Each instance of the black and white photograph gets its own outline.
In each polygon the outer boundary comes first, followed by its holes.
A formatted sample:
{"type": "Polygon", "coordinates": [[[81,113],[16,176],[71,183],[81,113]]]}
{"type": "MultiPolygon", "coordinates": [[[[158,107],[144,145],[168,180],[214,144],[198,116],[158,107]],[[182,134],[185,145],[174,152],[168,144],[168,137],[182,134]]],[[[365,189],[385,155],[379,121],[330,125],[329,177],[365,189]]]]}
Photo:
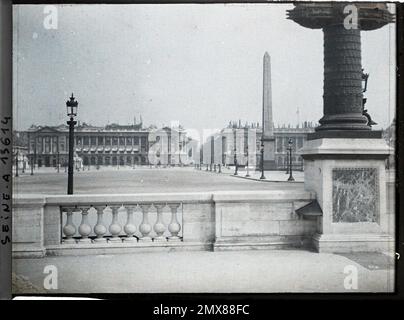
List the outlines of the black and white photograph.
{"type": "Polygon", "coordinates": [[[13,295],[192,293],[387,293],[395,292],[396,229],[396,4],[383,2],[330,2],[256,3],[98,4],[13,4],[12,74],[13,125],[12,166],[12,291],[13,295]]]}

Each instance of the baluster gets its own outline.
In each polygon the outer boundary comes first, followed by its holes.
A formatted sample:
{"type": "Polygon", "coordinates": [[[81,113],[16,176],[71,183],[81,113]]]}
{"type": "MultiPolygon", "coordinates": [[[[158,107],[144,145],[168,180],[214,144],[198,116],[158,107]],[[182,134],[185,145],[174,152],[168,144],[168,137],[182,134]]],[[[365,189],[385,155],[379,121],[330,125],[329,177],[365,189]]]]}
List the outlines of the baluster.
{"type": "Polygon", "coordinates": [[[118,206],[113,206],[111,207],[112,211],[112,221],[110,227],[109,225],[109,230],[112,236],[113,237],[108,240],[111,242],[120,242],[122,241],[119,236],[119,235],[122,230],[122,228],[118,221],[118,211],[120,207],[118,206]]]}
{"type": "Polygon", "coordinates": [[[124,225],[124,230],[127,235],[127,237],[123,240],[126,242],[136,242],[137,240],[137,238],[133,236],[136,231],[136,227],[133,220],[133,214],[136,207],[137,206],[126,206],[127,212],[127,221],[125,227],[124,225]]]}
{"type": "Polygon", "coordinates": [[[177,219],[177,209],[179,208],[180,204],[181,203],[171,203],[167,205],[170,207],[172,216],[171,219],[171,221],[168,227],[168,229],[171,234],[168,238],[169,241],[179,241],[181,237],[177,236],[181,229],[181,225],[179,223],[177,219]]]}
{"type": "Polygon", "coordinates": [[[106,226],[105,226],[103,221],[104,209],[106,207],[102,207],[98,206],[97,208],[96,206],[97,214],[97,222],[94,228],[94,232],[96,235],[96,239],[95,237],[94,242],[105,242],[107,241],[105,237],[104,239],[104,235],[106,234],[107,230],[106,226]]]}
{"type": "Polygon", "coordinates": [[[154,230],[157,236],[154,239],[155,243],[156,242],[166,241],[166,239],[163,235],[165,231],[166,228],[163,222],[162,217],[162,210],[165,206],[165,204],[154,204],[155,209],[156,207],[157,213],[157,218],[156,222],[154,226],[154,230]]]}
{"type": "Polygon", "coordinates": [[[140,241],[150,241],[152,240],[150,236],[149,235],[152,229],[152,228],[148,220],[148,212],[151,205],[149,204],[141,204],[140,207],[142,211],[143,217],[142,221],[139,227],[139,231],[141,232],[142,236],[139,240],[140,241]]]}
{"type": "Polygon", "coordinates": [[[66,214],[67,218],[65,226],[63,228],[63,233],[65,234],[66,238],[63,243],[70,244],[76,243],[76,240],[72,237],[74,236],[76,232],[76,228],[72,220],[73,212],[73,208],[66,208],[66,214]]]}
{"type": "Polygon", "coordinates": [[[82,218],[81,223],[78,229],[79,233],[81,235],[81,239],[80,237],[79,242],[84,243],[91,243],[91,239],[89,238],[88,237],[92,230],[91,226],[89,225],[88,218],[88,212],[89,208],[81,208],[81,212],[82,218]]]}

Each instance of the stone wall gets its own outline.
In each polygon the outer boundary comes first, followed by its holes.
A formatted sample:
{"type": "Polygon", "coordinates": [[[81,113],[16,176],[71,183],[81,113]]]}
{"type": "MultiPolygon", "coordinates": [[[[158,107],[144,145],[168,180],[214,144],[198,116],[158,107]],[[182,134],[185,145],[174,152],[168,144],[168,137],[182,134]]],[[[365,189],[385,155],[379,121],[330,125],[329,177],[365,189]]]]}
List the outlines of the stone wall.
{"type": "MultiPolygon", "coordinates": [[[[292,190],[196,193],[148,194],[120,195],[84,195],[62,196],[21,196],[13,200],[13,257],[40,257],[46,255],[67,255],[121,253],[154,250],[223,250],[260,249],[311,246],[312,237],[316,230],[316,221],[303,219],[294,212],[315,198],[315,193],[303,190],[303,184],[292,190]],[[120,205],[131,205],[143,203],[152,203],[156,201],[170,203],[177,202],[181,203],[177,216],[181,226],[180,236],[182,241],[176,242],[171,241],[143,243],[139,241],[129,244],[124,241],[120,243],[80,243],[80,233],[75,233],[76,243],[68,244],[63,242],[63,227],[66,223],[65,215],[61,210],[61,206],[97,206],[109,204],[120,205]]],[[[163,223],[168,226],[172,217],[168,208],[163,211],[163,223]]],[[[136,208],[134,215],[135,225],[140,225],[142,217],[141,212],[136,208]]],[[[93,228],[96,223],[96,211],[89,213],[89,223],[93,228]]],[[[394,195],[394,185],[390,180],[388,184],[389,197],[388,204],[394,195]]],[[[119,215],[119,222],[122,227],[126,224],[126,214],[123,210],[119,215]]],[[[389,208],[389,225],[394,223],[394,206],[389,208]]],[[[158,217],[155,212],[150,212],[149,219],[152,226],[158,217]]],[[[76,216],[73,220],[78,230],[80,223],[80,216],[76,216]]],[[[105,223],[108,228],[111,218],[106,215],[105,223]]],[[[137,238],[142,237],[137,228],[135,235],[137,238]]],[[[123,240],[127,235],[122,231],[120,235],[123,240]]],[[[169,237],[168,229],[163,236],[169,237]]],[[[90,238],[96,235],[91,233],[90,238]]]]}
{"type": "Polygon", "coordinates": [[[310,245],[310,239],[316,229],[316,222],[313,220],[302,220],[294,211],[314,199],[314,194],[303,191],[294,190],[292,191],[277,191],[241,195],[235,196],[230,193],[218,193],[212,196],[215,204],[216,224],[216,240],[214,246],[214,250],[264,249],[271,248],[296,247],[305,247],[310,245]]]}
{"type": "MultiPolygon", "coordinates": [[[[121,195],[98,195],[48,196],[41,197],[23,196],[14,199],[14,226],[13,251],[15,257],[69,254],[98,254],[108,252],[123,252],[128,251],[165,249],[170,250],[185,249],[212,250],[214,243],[218,244],[215,249],[231,248],[231,242],[238,247],[241,242],[256,244],[260,241],[261,247],[266,247],[276,244],[302,244],[302,239],[312,233],[314,229],[314,221],[300,220],[293,211],[300,206],[307,203],[314,195],[302,190],[298,192],[267,191],[263,192],[231,192],[121,195]],[[130,245],[123,243],[83,244],[78,241],[74,244],[68,244],[62,243],[63,233],[62,229],[66,222],[65,216],[61,211],[61,206],[98,206],[108,204],[132,204],[157,201],[174,202],[181,202],[182,206],[177,215],[181,225],[181,242],[177,243],[166,242],[141,244],[140,241],[130,245]]],[[[167,226],[170,221],[170,211],[163,211],[163,221],[167,226]]],[[[96,220],[96,212],[89,214],[89,224],[94,227],[96,220]]],[[[139,224],[141,219],[141,212],[135,211],[135,224],[139,224]]],[[[125,214],[120,212],[119,222],[123,227],[125,223],[125,214]]],[[[150,213],[150,223],[154,224],[156,217],[155,213],[150,213]]],[[[75,216],[74,222],[77,228],[80,224],[80,216],[75,216]]],[[[75,238],[79,239],[80,235],[76,232],[75,238]]],[[[106,226],[110,223],[106,218],[106,226]]]]}

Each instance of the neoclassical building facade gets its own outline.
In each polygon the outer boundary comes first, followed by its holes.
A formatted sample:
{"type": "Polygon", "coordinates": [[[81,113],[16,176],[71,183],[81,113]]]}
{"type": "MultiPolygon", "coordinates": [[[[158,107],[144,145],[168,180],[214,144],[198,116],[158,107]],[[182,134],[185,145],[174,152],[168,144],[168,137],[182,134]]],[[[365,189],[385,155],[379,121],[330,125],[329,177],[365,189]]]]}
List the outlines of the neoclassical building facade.
{"type": "MultiPolygon", "coordinates": [[[[127,125],[111,124],[104,127],[94,126],[84,123],[75,127],[74,136],[74,158],[81,162],[80,166],[128,166],[147,165],[178,166],[193,163],[193,147],[185,129],[181,128],[164,127],[158,130],[154,125],[144,129],[142,123],[127,125]]],[[[23,134],[26,136],[29,162],[34,164],[34,167],[62,167],[67,166],[68,156],[68,125],[58,126],[32,126],[23,134]]]]}
{"type": "MultiPolygon", "coordinates": [[[[240,122],[230,122],[228,126],[217,133],[208,138],[201,148],[201,164],[211,164],[234,165],[236,157],[239,166],[246,166],[248,161],[248,165],[254,167],[259,167],[261,154],[260,155],[262,131],[258,123],[244,124],[240,122]]],[[[275,147],[275,154],[276,170],[286,170],[288,163],[288,148],[289,139],[292,143],[292,165],[295,170],[303,170],[303,160],[299,152],[307,138],[308,133],[314,132],[315,126],[310,122],[304,122],[302,125],[293,127],[291,125],[274,127],[275,147]]]]}
{"type": "MultiPolygon", "coordinates": [[[[75,155],[81,158],[84,166],[93,165],[105,165],[122,166],[143,165],[148,163],[148,159],[147,155],[149,147],[149,130],[142,128],[142,124],[124,125],[113,124],[102,127],[92,126],[85,123],[78,125],[75,129],[75,144],[74,149],[75,155]]],[[[43,166],[47,167],[66,166],[68,159],[68,127],[64,125],[54,127],[48,126],[31,126],[26,133],[28,141],[28,154],[32,163],[39,167],[43,166]]]]}

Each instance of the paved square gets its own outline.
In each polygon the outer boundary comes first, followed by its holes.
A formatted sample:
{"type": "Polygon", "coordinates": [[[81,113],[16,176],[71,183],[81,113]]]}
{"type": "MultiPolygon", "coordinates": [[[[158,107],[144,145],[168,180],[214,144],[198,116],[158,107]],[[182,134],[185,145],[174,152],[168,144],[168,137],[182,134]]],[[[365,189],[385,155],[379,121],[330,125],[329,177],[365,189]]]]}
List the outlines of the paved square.
{"type": "MultiPolygon", "coordinates": [[[[289,189],[293,190],[303,188],[303,182],[286,182],[288,175],[283,172],[267,172],[267,176],[277,180],[272,182],[241,178],[246,174],[240,170],[240,177],[232,177],[232,170],[227,170],[222,174],[186,167],[181,168],[138,168],[134,169],[128,168],[104,168],[99,170],[93,169],[75,172],[74,179],[74,194],[120,194],[143,193],[190,192],[232,191],[289,189]]],[[[32,176],[27,172],[13,179],[15,194],[46,194],[51,195],[67,193],[67,174],[62,169],[58,174],[54,168],[43,168],[32,176]]]]}
{"type": "MultiPolygon", "coordinates": [[[[394,288],[394,265],[391,264],[384,268],[370,270],[345,256],[334,254],[320,254],[304,250],[262,250],[256,251],[206,252],[152,252],[132,254],[86,256],[48,257],[41,259],[14,259],[13,271],[31,286],[25,285],[25,293],[45,292],[43,285],[45,275],[43,271],[46,265],[55,265],[58,271],[58,290],[47,290],[47,293],[174,293],[207,292],[213,293],[238,292],[262,293],[269,292],[392,292],[394,288]],[[357,289],[346,287],[346,280],[352,270],[357,270],[357,289]]],[[[362,262],[370,263],[375,255],[369,253],[362,262]]],[[[16,288],[14,294],[22,289],[16,288]]]]}

